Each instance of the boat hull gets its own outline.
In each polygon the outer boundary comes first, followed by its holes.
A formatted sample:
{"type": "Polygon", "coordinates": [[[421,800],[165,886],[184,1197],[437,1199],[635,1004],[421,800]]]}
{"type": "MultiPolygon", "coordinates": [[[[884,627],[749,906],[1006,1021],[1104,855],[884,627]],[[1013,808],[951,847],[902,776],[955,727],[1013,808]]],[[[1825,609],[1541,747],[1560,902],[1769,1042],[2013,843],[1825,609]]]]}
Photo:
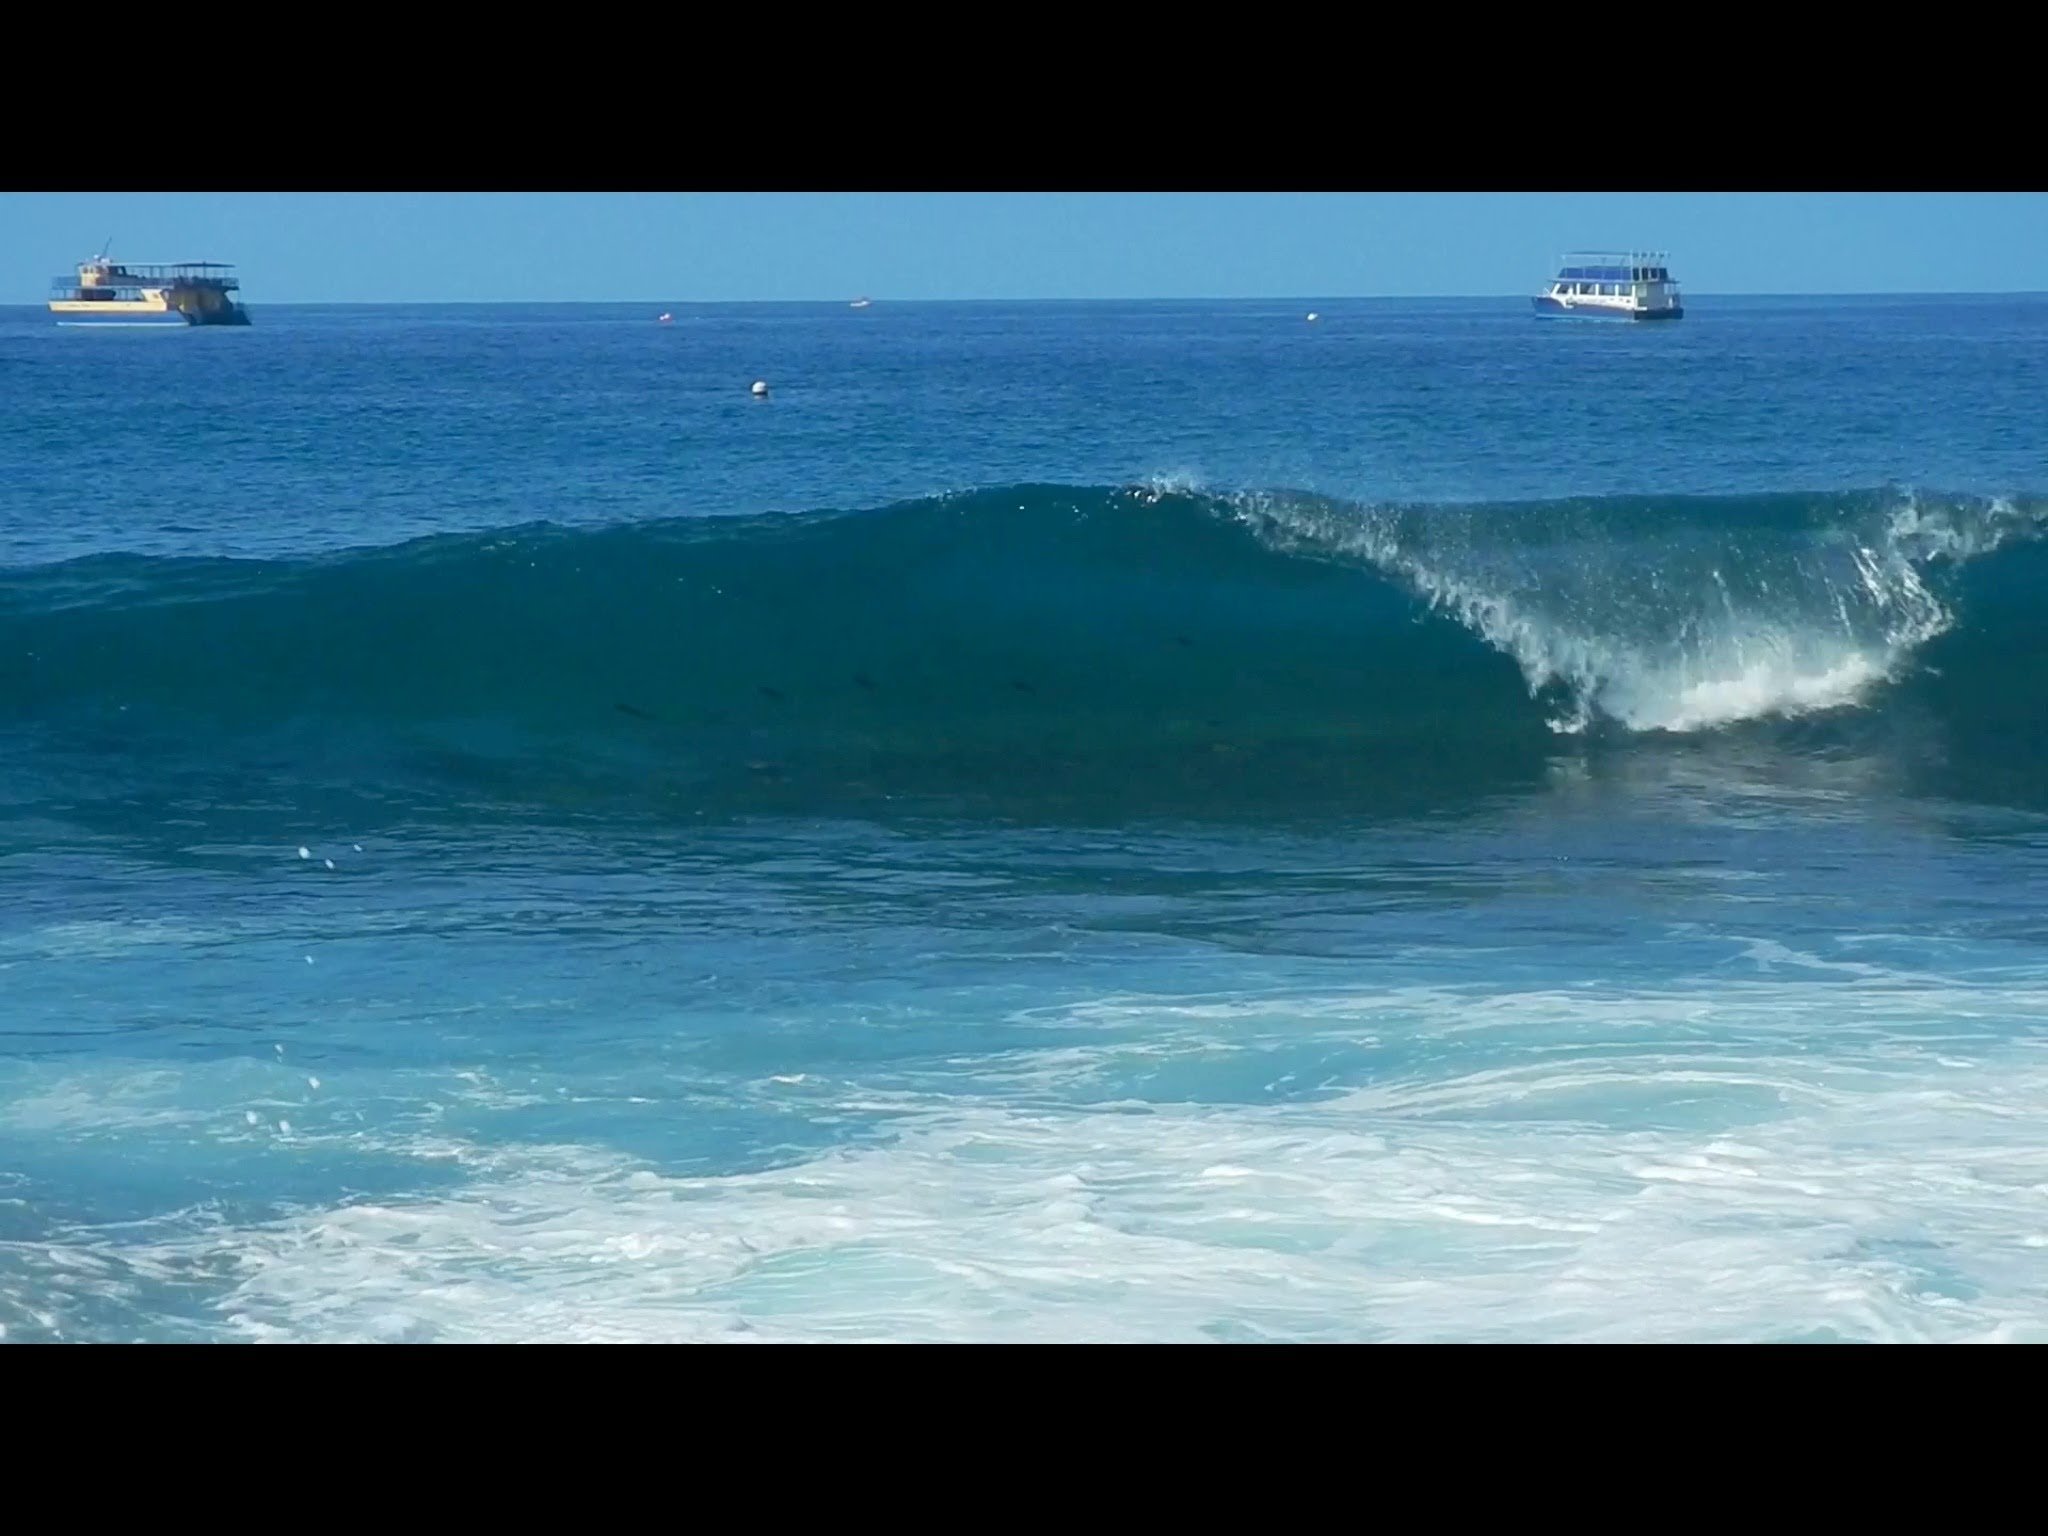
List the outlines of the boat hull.
{"type": "Polygon", "coordinates": [[[152,325],[174,327],[203,326],[246,326],[251,323],[246,310],[238,305],[223,309],[203,310],[184,310],[143,303],[99,302],[58,302],[48,305],[60,324],[120,326],[152,325]]]}
{"type": "Polygon", "coordinates": [[[125,313],[102,313],[103,306],[94,306],[92,311],[53,310],[60,326],[88,328],[138,328],[185,329],[190,323],[182,316],[173,313],[140,311],[125,313]]]}
{"type": "Polygon", "coordinates": [[[1677,305],[1658,309],[1635,309],[1618,305],[1570,304],[1548,295],[1538,295],[1531,298],[1534,309],[1539,316],[1558,318],[1590,319],[1627,322],[1640,321],[1676,320],[1683,317],[1683,308],[1677,305]]]}

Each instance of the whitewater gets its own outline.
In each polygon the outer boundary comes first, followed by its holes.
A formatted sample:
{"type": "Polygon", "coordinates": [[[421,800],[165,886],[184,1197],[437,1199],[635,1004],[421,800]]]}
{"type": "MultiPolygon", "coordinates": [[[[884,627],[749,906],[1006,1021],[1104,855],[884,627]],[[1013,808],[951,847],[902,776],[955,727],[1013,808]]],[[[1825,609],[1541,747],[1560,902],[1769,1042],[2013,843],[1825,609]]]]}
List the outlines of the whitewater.
{"type": "Polygon", "coordinates": [[[1515,304],[1319,302],[1312,329],[1292,304],[656,308],[272,309],[236,336],[83,336],[0,313],[0,1341],[2031,1341],[2048,1337],[2048,1154],[2029,1128],[2048,1107],[2048,475],[2034,411],[2048,348],[2048,300],[1700,301],[1659,335],[1534,326],[1515,304]],[[169,432],[86,443],[71,423],[111,389],[161,401],[169,432]]]}

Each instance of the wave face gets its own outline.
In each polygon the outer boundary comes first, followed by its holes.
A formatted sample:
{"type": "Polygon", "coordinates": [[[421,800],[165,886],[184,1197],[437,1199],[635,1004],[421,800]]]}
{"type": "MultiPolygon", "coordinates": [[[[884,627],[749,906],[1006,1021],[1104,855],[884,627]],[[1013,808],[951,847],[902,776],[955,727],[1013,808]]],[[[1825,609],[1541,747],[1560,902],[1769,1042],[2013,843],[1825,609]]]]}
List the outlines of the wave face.
{"type": "Polygon", "coordinates": [[[2044,761],[2043,503],[1886,493],[1371,507],[1293,493],[1215,495],[1184,487],[1068,488],[1018,485],[857,511],[682,520],[576,532],[542,524],[294,562],[98,557],[0,574],[0,720],[35,752],[164,772],[264,768],[358,784],[379,778],[531,800],[633,792],[700,808],[1051,797],[1117,810],[1323,795],[1382,802],[1515,788],[1571,743],[1680,739],[1800,717],[1837,720],[1896,712],[2012,769],[2044,761]]]}

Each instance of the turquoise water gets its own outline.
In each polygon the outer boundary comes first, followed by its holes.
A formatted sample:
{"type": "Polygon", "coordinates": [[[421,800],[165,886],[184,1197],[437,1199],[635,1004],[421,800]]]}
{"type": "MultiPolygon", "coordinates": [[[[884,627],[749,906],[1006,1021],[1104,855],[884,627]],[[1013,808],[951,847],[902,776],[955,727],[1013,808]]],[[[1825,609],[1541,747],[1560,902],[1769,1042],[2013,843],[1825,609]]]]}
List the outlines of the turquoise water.
{"type": "Polygon", "coordinates": [[[1542,324],[1524,302],[300,309],[257,305],[248,331],[91,332],[0,309],[0,1323],[5,1339],[540,1340],[2026,1340],[2048,1335],[2048,725],[2046,299],[1700,300],[1671,327],[1542,324]]]}

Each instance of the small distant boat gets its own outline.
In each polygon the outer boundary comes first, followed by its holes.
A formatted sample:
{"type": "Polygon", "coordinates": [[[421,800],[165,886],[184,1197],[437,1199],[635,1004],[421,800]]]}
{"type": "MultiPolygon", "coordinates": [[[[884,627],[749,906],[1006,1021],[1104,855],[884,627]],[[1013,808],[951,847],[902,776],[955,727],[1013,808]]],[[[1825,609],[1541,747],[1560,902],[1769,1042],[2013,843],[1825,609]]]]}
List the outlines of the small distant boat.
{"type": "Polygon", "coordinates": [[[850,307],[856,309],[862,309],[870,306],[871,301],[865,297],[861,297],[851,302],[850,307]]]}
{"type": "Polygon", "coordinates": [[[99,256],[79,264],[75,276],[53,278],[49,309],[65,324],[250,325],[247,309],[232,296],[240,289],[231,264],[209,262],[166,264],[113,263],[104,248],[99,256]]]}
{"type": "Polygon", "coordinates": [[[658,317],[658,323],[664,324],[668,324],[672,323],[672,314],[669,312],[663,312],[658,317]]]}
{"type": "Polygon", "coordinates": [[[1537,315],[1630,320],[1682,319],[1682,297],[1661,253],[1580,252],[1565,255],[1548,287],[1532,299],[1537,315]]]}

